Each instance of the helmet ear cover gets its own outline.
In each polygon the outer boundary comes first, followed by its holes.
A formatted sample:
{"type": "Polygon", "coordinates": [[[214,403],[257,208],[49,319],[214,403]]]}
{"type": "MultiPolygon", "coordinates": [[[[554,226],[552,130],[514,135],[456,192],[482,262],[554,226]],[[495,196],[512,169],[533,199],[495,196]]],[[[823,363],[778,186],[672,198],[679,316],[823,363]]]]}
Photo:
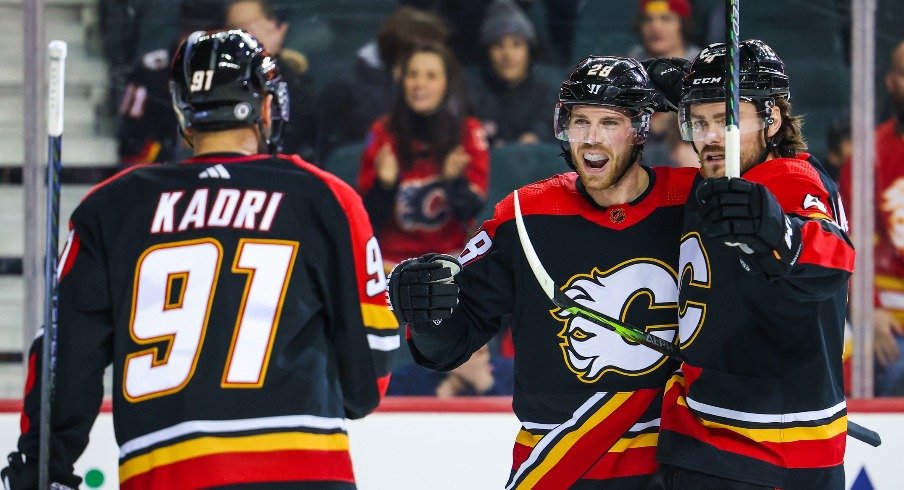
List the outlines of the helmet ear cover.
{"type": "Polygon", "coordinates": [[[269,151],[274,153],[280,150],[280,138],[282,127],[289,119],[289,97],[285,82],[280,75],[276,62],[254,37],[241,29],[213,32],[197,31],[191,34],[179,48],[173,60],[170,90],[173,104],[182,130],[193,129],[204,131],[216,131],[257,125],[269,151]],[[272,95],[269,133],[265,132],[260,109],[266,95],[272,95]]]}

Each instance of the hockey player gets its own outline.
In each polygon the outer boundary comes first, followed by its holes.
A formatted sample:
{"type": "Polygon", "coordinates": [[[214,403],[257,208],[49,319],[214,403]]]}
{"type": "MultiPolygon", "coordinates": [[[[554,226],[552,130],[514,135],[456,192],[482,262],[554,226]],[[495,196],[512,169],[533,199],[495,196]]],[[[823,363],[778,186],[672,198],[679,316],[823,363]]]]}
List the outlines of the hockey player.
{"type": "MultiPolygon", "coordinates": [[[[202,488],[216,487],[354,489],[345,418],[361,418],[376,409],[388,380],[388,354],[398,346],[397,323],[385,302],[385,284],[380,251],[358,195],[339,179],[294,156],[275,154],[286,99],[274,61],[253,36],[239,30],[191,34],[173,58],[171,89],[174,105],[196,156],[176,164],[134,166],[95,187],[71,215],[69,240],[60,260],[59,329],[55,400],[51,425],[51,479],[70,488],[80,484],[72,465],[84,450],[102,399],[104,368],[112,363],[114,425],[120,450],[120,487],[124,489],[202,488]]],[[[35,487],[37,470],[40,354],[43,336],[37,339],[31,351],[18,450],[3,473],[14,489],[35,487]]]]}
{"type": "Polygon", "coordinates": [[[745,489],[844,489],[843,462],[846,432],[846,408],[842,382],[843,327],[846,308],[846,285],[855,261],[835,187],[821,167],[807,152],[800,130],[800,117],[791,112],[789,81],[782,61],[768,45],[754,39],[740,43],[740,86],[741,178],[724,178],[725,158],[725,44],[710,44],[696,57],[683,81],[679,110],[682,135],[694,144],[702,166],[685,213],[685,227],[681,245],[680,346],[686,361],[667,385],[663,405],[658,455],[661,464],[655,488],[680,489],[720,488],[745,489]]]}
{"type": "MultiPolygon", "coordinates": [[[[408,324],[409,346],[417,363],[435,370],[448,371],[462,364],[506,325],[511,324],[515,348],[514,411],[523,424],[514,444],[512,470],[508,488],[583,488],[644,489],[656,469],[655,453],[662,388],[676,366],[666,357],[555,307],[544,294],[526,261],[516,232],[511,194],[496,206],[494,217],[485,222],[460,255],[461,273],[454,257],[432,254],[400,263],[390,276],[390,300],[400,321],[408,324]]],[[[678,278],[677,260],[683,207],[696,169],[650,168],[639,163],[652,112],[659,102],[641,65],[631,58],[590,57],[580,62],[562,85],[555,115],[555,136],[563,142],[564,158],[573,170],[524,187],[518,191],[526,225],[542,262],[567,294],[582,303],[672,340],[676,334],[678,278]]]]}

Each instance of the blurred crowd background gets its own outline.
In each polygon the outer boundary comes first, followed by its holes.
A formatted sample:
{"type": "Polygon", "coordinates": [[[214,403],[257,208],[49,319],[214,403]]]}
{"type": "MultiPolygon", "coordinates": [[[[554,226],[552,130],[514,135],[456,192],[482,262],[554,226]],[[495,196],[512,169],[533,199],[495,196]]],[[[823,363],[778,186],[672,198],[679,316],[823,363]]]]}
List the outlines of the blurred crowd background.
{"type": "MultiPolygon", "coordinates": [[[[64,217],[93,184],[130,165],[179,159],[191,154],[180,135],[168,92],[169,59],[177,44],[192,31],[227,27],[248,29],[276,56],[291,96],[291,120],[284,134],[284,149],[338,175],[361,193],[381,242],[387,270],[400,260],[429,251],[457,252],[480,223],[492,215],[493,205],[517,187],[567,170],[551,127],[559,85],[577,62],[589,55],[622,55],[642,59],[667,56],[693,58],[706,43],[724,41],[725,16],[723,0],[45,0],[46,37],[69,41],[63,183],[64,217]]],[[[811,150],[837,179],[850,160],[851,4],[849,0],[742,1],[741,39],[760,38],[775,48],[788,67],[795,109],[804,115],[804,134],[811,150]]],[[[8,62],[0,80],[0,210],[0,346],[0,397],[20,397],[23,332],[21,305],[26,294],[21,281],[22,171],[23,66],[21,36],[0,46],[0,57],[8,62]]],[[[390,394],[454,396],[511,394],[513,380],[511,339],[504,335],[452,374],[435,374],[413,365],[403,345],[390,394]]],[[[876,123],[904,121],[904,49],[896,50],[904,37],[904,1],[877,0],[875,51],[876,123]]],[[[876,322],[878,387],[881,395],[904,395],[904,321],[902,302],[889,304],[888,317],[876,322]]],[[[698,166],[694,150],[679,137],[675,114],[657,114],[642,158],[645,165],[698,166]]],[[[6,32],[21,32],[22,0],[0,0],[0,24],[6,32]]],[[[890,291],[904,291],[904,274],[892,273],[890,291]]],[[[889,184],[904,173],[896,168],[890,171],[889,184]]]]}

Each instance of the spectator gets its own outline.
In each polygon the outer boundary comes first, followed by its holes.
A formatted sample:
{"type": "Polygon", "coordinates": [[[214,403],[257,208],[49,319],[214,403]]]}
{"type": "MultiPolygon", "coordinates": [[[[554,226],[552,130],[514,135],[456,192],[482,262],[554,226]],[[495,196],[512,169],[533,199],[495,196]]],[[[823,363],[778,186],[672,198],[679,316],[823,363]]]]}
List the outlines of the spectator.
{"type": "MultiPolygon", "coordinates": [[[[828,127],[827,134],[827,144],[828,152],[826,156],[826,165],[824,165],[825,170],[834,181],[839,182],[841,170],[849,162],[852,152],[852,141],[850,121],[850,114],[844,114],[837,119],[828,127]]],[[[847,199],[851,197],[845,193],[841,195],[847,199]]]]}
{"type": "Polygon", "coordinates": [[[326,86],[320,94],[318,104],[322,118],[320,124],[320,157],[324,162],[333,149],[346,144],[363,142],[370,127],[377,118],[389,112],[400,76],[400,62],[416,44],[427,42],[445,43],[449,33],[441,20],[433,15],[411,7],[400,7],[383,22],[375,40],[368,43],[359,50],[352,73],[326,86]]]}
{"type": "MultiPolygon", "coordinates": [[[[689,0],[641,0],[633,28],[641,42],[630,50],[628,56],[641,60],[674,57],[692,60],[700,51],[699,47],[692,44],[693,34],[693,24],[691,14],[691,6],[689,0]]],[[[684,166],[699,166],[694,150],[689,143],[682,140],[677,132],[678,122],[676,114],[662,112],[654,114],[651,124],[651,133],[645,146],[644,161],[657,165],[684,166]]]]}
{"type": "MultiPolygon", "coordinates": [[[[899,396],[904,395],[900,385],[904,377],[904,356],[900,355],[904,347],[904,269],[904,42],[900,42],[892,52],[891,64],[885,76],[886,89],[895,107],[895,114],[884,122],[875,131],[875,184],[874,192],[875,232],[876,240],[874,244],[875,283],[874,351],[877,368],[875,390],[876,396],[899,396]]],[[[849,199],[851,195],[851,164],[841,168],[842,195],[849,199]]]]}
{"type": "Polygon", "coordinates": [[[497,0],[491,6],[481,28],[481,41],[487,49],[489,62],[484,66],[479,75],[472,78],[471,91],[475,99],[476,115],[481,121],[491,146],[497,147],[509,143],[534,144],[542,140],[552,141],[545,101],[552,104],[556,98],[555,88],[533,75],[533,69],[536,41],[534,27],[518,6],[511,0],[497,0]]]}
{"type": "MultiPolygon", "coordinates": [[[[380,251],[358,196],[347,184],[293,155],[271,155],[277,145],[283,88],[276,65],[254,38],[240,30],[192,33],[176,53],[172,67],[173,99],[196,156],[170,165],[138,165],[95,187],[72,214],[68,244],[61,259],[55,393],[49,436],[52,488],[77,488],[82,479],[73,474],[73,464],[84,451],[103,396],[104,369],[113,363],[113,423],[120,452],[120,484],[124,489],[247,488],[355,489],[345,418],[363,418],[376,408],[388,382],[387,357],[398,344],[397,324],[385,301],[385,278],[379,264],[380,251]]],[[[44,335],[34,341],[17,452],[10,455],[1,477],[14,489],[36,489],[38,468],[41,354],[44,335]]]]}
{"type": "Polygon", "coordinates": [[[433,249],[456,253],[463,247],[476,215],[482,208],[488,185],[489,159],[487,144],[479,121],[472,117],[460,68],[448,48],[438,44],[418,46],[401,61],[402,82],[390,113],[373,124],[362,161],[359,188],[384,251],[384,258],[390,265],[433,249]]]}
{"type": "Polygon", "coordinates": [[[479,349],[462,365],[446,373],[432,371],[415,364],[409,364],[393,371],[393,378],[387,391],[387,395],[412,396],[436,396],[440,398],[449,398],[457,396],[493,396],[512,395],[514,382],[513,363],[512,359],[498,356],[492,357],[489,346],[485,345],[479,349]]]}
{"type": "Polygon", "coordinates": [[[316,103],[313,80],[308,73],[308,60],[302,53],[283,45],[291,25],[287,22],[277,18],[268,0],[231,0],[227,5],[225,11],[225,23],[227,27],[243,29],[255,36],[276,59],[289,95],[289,119],[282,131],[283,153],[298,154],[307,161],[318,161],[316,153],[317,135],[316,126],[317,122],[316,103]]]}

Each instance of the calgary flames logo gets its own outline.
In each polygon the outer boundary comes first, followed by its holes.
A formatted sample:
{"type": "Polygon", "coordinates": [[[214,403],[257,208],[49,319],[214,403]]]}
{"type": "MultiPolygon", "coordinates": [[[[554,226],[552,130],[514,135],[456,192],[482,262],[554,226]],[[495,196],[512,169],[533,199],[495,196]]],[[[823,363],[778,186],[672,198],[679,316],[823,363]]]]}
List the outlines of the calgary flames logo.
{"type": "MultiPolygon", "coordinates": [[[[571,278],[563,288],[565,294],[580,304],[648,331],[666,340],[674,341],[677,331],[677,313],[678,285],[676,272],[663,262],[651,259],[636,259],[602,272],[595,268],[588,274],[580,274],[571,278]]],[[[549,310],[554,318],[565,325],[558,335],[562,340],[560,344],[566,365],[582,382],[593,383],[609,372],[638,376],[654,371],[666,360],[665,356],[644,346],[627,341],[614,332],[587,320],[574,316],[562,309],[549,310]]]]}

